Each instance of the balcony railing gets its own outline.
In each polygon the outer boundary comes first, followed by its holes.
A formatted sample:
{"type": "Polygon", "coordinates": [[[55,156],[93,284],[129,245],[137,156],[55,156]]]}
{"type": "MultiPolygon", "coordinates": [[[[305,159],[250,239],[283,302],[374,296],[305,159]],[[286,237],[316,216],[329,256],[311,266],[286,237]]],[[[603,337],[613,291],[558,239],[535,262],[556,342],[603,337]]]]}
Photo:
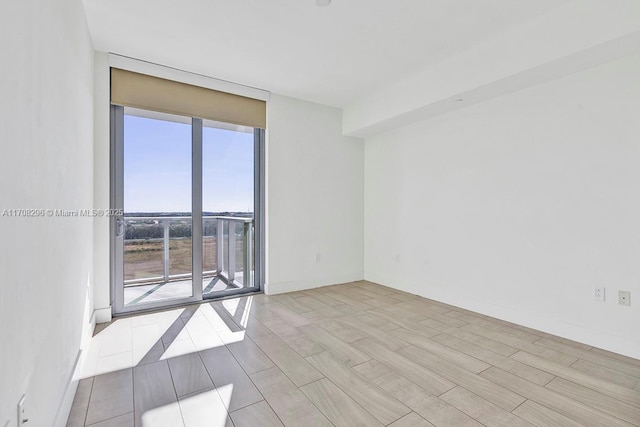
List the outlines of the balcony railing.
{"type": "MultiPolygon", "coordinates": [[[[124,256],[125,286],[132,286],[192,279],[192,257],[191,216],[125,216],[125,252],[124,256]]],[[[254,235],[253,218],[222,216],[203,216],[203,278],[218,277],[228,285],[234,287],[253,287],[254,276],[253,259],[254,235]]]]}

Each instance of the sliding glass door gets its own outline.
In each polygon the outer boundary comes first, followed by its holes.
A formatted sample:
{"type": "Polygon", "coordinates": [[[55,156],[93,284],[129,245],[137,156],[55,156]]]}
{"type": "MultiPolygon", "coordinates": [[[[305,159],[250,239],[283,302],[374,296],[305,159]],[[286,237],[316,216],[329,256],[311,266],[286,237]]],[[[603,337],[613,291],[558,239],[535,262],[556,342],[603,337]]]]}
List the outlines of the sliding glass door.
{"type": "Polygon", "coordinates": [[[207,298],[259,290],[261,282],[261,216],[262,197],[261,184],[264,130],[112,105],[112,207],[123,214],[112,219],[112,303],[116,314],[188,303],[207,298]]]}
{"type": "Polygon", "coordinates": [[[204,121],[202,139],[202,156],[203,160],[202,177],[203,236],[203,294],[209,295],[230,290],[255,287],[255,225],[254,221],[255,205],[255,137],[253,128],[231,125],[210,121],[204,121]]]}

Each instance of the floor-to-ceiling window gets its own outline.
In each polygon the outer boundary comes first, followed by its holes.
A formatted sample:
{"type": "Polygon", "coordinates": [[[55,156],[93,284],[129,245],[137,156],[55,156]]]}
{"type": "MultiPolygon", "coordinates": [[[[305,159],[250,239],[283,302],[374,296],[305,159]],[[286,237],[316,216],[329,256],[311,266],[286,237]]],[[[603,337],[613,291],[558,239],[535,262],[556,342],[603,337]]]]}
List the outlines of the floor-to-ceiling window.
{"type": "Polygon", "coordinates": [[[167,113],[165,107],[138,108],[139,102],[115,102],[112,95],[111,125],[112,141],[112,207],[117,214],[112,221],[112,300],[115,314],[192,302],[207,298],[260,290],[262,282],[262,217],[263,195],[261,182],[264,139],[264,128],[235,123],[234,116],[228,121],[212,120],[206,110],[200,118],[188,110],[183,114],[167,113]]]}

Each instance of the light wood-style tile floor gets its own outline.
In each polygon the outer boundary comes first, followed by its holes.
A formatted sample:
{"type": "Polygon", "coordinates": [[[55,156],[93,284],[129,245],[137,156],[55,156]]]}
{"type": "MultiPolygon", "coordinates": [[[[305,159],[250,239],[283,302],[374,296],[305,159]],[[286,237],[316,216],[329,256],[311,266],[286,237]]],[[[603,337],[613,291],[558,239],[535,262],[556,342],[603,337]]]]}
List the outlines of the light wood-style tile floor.
{"type": "Polygon", "coordinates": [[[395,427],[448,426],[588,426],[599,427],[640,425],[640,361],[371,283],[358,282],[275,296],[256,295],[123,318],[98,328],[86,359],[84,377],[76,394],[68,426],[128,427],[231,426],[390,426],[395,427]]]}

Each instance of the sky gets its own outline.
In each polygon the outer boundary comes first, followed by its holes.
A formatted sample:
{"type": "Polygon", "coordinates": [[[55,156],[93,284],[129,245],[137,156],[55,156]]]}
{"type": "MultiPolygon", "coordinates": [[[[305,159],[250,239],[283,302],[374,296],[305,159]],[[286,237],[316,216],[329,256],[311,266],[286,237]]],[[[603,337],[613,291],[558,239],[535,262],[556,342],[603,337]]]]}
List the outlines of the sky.
{"type": "MultiPolygon", "coordinates": [[[[141,117],[125,115],[124,122],[124,213],[145,212],[191,212],[191,125],[141,117]]],[[[253,212],[253,134],[206,127],[203,130],[203,211],[220,212],[253,212]]]]}

